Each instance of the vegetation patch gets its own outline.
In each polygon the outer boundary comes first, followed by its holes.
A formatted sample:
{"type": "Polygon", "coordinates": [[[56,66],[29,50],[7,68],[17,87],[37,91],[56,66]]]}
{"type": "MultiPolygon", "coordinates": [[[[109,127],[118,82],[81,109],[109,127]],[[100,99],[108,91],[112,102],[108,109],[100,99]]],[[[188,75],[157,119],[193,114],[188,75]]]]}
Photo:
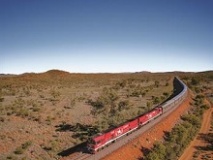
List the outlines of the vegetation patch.
{"type": "MultiPolygon", "coordinates": [[[[164,159],[167,160],[174,159],[178,159],[178,157],[180,157],[184,150],[190,142],[195,136],[198,132],[201,125],[202,118],[203,112],[209,108],[204,102],[204,98],[203,94],[197,94],[194,99],[192,106],[193,106],[191,110],[186,114],[181,117],[181,122],[174,127],[171,132],[165,134],[165,137],[163,143],[158,142],[154,144],[153,148],[146,154],[144,160],[160,160],[164,159]]],[[[194,85],[198,85],[200,81],[195,79],[196,78],[192,78],[191,82],[190,87],[195,91],[194,85]]],[[[198,157],[198,152],[194,153],[194,158],[198,157]]],[[[213,140],[211,136],[210,137],[207,141],[209,141],[213,140]]]]}

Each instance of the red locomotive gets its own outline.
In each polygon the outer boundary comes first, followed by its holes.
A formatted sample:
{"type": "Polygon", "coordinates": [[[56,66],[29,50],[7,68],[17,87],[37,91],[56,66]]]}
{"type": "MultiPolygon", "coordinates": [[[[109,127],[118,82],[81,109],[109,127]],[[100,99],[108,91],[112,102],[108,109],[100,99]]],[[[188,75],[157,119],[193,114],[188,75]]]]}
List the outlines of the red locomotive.
{"type": "Polygon", "coordinates": [[[163,111],[162,107],[158,107],[148,112],[147,113],[137,117],[135,119],[131,120],[128,121],[123,124],[122,124],[117,127],[110,129],[109,129],[104,132],[94,136],[88,140],[88,142],[87,146],[89,151],[93,153],[104,147],[110,143],[115,141],[117,139],[129,133],[143,125],[144,125],[153,119],[157,117],[163,113],[163,111]]]}

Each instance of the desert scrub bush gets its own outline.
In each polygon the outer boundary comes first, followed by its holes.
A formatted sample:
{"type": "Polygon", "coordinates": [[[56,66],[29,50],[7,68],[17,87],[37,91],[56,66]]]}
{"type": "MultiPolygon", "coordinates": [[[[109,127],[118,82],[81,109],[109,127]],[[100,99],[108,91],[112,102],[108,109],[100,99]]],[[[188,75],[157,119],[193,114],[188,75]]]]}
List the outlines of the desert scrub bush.
{"type": "Polygon", "coordinates": [[[0,117],[0,122],[4,122],[5,120],[5,118],[1,116],[0,117]]]}
{"type": "Polygon", "coordinates": [[[166,157],[166,146],[163,144],[158,142],[154,144],[153,151],[151,152],[147,155],[146,156],[144,159],[145,160],[164,160],[166,157]]]}
{"type": "Polygon", "coordinates": [[[30,112],[29,109],[25,108],[20,108],[16,110],[16,116],[19,116],[23,118],[30,116],[30,112]]]}
{"type": "Polygon", "coordinates": [[[24,86],[23,91],[26,96],[30,96],[31,95],[30,88],[29,87],[25,87],[24,86]]]}
{"type": "Polygon", "coordinates": [[[118,103],[118,107],[119,111],[126,109],[129,109],[129,100],[123,100],[125,101],[121,101],[118,103]]]}
{"type": "Polygon", "coordinates": [[[188,115],[183,115],[181,118],[182,120],[187,121],[191,124],[199,128],[201,124],[201,122],[199,118],[200,117],[198,117],[193,114],[186,114],[188,115]]]}
{"type": "Polygon", "coordinates": [[[113,88],[114,89],[116,90],[125,88],[127,86],[127,82],[128,81],[124,80],[120,82],[117,82],[113,88]]]}
{"type": "Polygon", "coordinates": [[[152,96],[153,104],[159,104],[160,102],[160,98],[158,97],[152,96]]]}
{"type": "Polygon", "coordinates": [[[26,149],[32,145],[32,141],[26,141],[26,142],[22,144],[22,149],[26,150],[26,149]]]}
{"type": "Polygon", "coordinates": [[[42,99],[46,98],[45,97],[45,96],[41,94],[38,96],[42,99]]]}
{"type": "Polygon", "coordinates": [[[36,106],[37,107],[33,107],[32,110],[34,112],[38,112],[42,109],[40,107],[36,106]]]}
{"type": "Polygon", "coordinates": [[[59,150],[59,144],[58,140],[52,140],[48,143],[50,143],[50,147],[53,152],[54,150],[54,152],[59,150]]]}
{"type": "Polygon", "coordinates": [[[140,89],[136,89],[129,95],[132,97],[138,97],[146,95],[144,94],[146,93],[142,90],[140,89]]]}
{"type": "Polygon", "coordinates": [[[53,100],[57,100],[61,95],[61,93],[60,92],[55,90],[51,90],[50,93],[53,98],[53,100]]]}
{"type": "Polygon", "coordinates": [[[32,141],[28,141],[24,143],[20,146],[19,147],[18,146],[14,152],[16,154],[23,154],[26,149],[32,145],[32,141]]]}
{"type": "Polygon", "coordinates": [[[0,139],[2,140],[6,139],[6,135],[0,135],[0,139]]]}
{"type": "Polygon", "coordinates": [[[4,97],[0,96],[0,102],[3,102],[4,101],[4,97]]]}
{"type": "Polygon", "coordinates": [[[197,85],[201,82],[200,81],[198,78],[193,77],[191,79],[191,85],[194,85],[192,86],[197,85]]]}
{"type": "Polygon", "coordinates": [[[18,108],[24,107],[23,106],[27,103],[21,98],[16,99],[13,103],[13,105],[17,107],[18,108]]]}
{"type": "Polygon", "coordinates": [[[167,96],[168,98],[169,94],[168,92],[164,92],[163,94],[166,98],[167,96]]]}
{"type": "Polygon", "coordinates": [[[196,95],[195,99],[195,103],[193,103],[197,106],[201,105],[204,101],[204,96],[201,94],[197,94],[199,95],[196,95]]]}
{"type": "Polygon", "coordinates": [[[14,155],[11,154],[7,156],[6,159],[11,160],[19,160],[17,159],[19,158],[14,155]]]}
{"type": "Polygon", "coordinates": [[[0,102],[0,115],[4,115],[6,112],[5,106],[3,106],[0,102]]]}
{"type": "Polygon", "coordinates": [[[158,88],[160,84],[160,82],[156,80],[154,83],[155,87],[157,87],[158,88]]]}
{"type": "Polygon", "coordinates": [[[111,104],[117,100],[119,98],[117,94],[113,89],[103,88],[103,90],[101,94],[96,100],[92,100],[92,99],[87,100],[87,103],[91,105],[92,106],[97,109],[101,109],[105,107],[106,105],[110,105],[111,104]]]}
{"type": "Polygon", "coordinates": [[[146,108],[148,112],[151,108],[153,104],[152,102],[148,101],[146,103],[146,108]]]}
{"type": "Polygon", "coordinates": [[[109,103],[113,102],[119,98],[117,94],[118,93],[113,90],[114,89],[103,88],[103,92],[102,95],[106,102],[109,103]]]}
{"type": "Polygon", "coordinates": [[[87,103],[94,107],[96,109],[100,109],[104,107],[105,106],[105,102],[103,98],[101,97],[100,97],[95,101],[94,101],[90,99],[87,101],[87,103]]]}

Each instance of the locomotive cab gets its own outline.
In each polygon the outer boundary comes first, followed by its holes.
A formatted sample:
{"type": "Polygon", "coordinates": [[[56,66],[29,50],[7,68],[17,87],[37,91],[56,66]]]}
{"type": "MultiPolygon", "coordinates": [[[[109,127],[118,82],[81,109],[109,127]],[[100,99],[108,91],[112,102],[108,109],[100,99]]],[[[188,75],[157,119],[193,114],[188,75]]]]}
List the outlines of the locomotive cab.
{"type": "Polygon", "coordinates": [[[94,153],[101,149],[104,145],[105,141],[104,142],[104,138],[102,134],[101,134],[99,135],[98,135],[88,139],[87,146],[88,150],[92,153],[94,153]]]}
{"type": "Polygon", "coordinates": [[[96,142],[91,138],[89,138],[87,142],[87,148],[89,152],[94,153],[95,153],[95,148],[96,142]]]}

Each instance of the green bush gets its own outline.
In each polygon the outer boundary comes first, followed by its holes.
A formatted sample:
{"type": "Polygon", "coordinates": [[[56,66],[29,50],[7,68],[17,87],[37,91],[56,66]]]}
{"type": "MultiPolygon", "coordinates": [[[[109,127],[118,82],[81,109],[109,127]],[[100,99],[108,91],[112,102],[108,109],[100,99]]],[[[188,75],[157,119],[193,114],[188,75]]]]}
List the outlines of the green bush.
{"type": "Polygon", "coordinates": [[[155,143],[153,148],[152,151],[153,152],[151,152],[147,155],[146,156],[144,160],[164,160],[166,156],[166,148],[164,144],[158,142],[156,143],[155,143]]]}

